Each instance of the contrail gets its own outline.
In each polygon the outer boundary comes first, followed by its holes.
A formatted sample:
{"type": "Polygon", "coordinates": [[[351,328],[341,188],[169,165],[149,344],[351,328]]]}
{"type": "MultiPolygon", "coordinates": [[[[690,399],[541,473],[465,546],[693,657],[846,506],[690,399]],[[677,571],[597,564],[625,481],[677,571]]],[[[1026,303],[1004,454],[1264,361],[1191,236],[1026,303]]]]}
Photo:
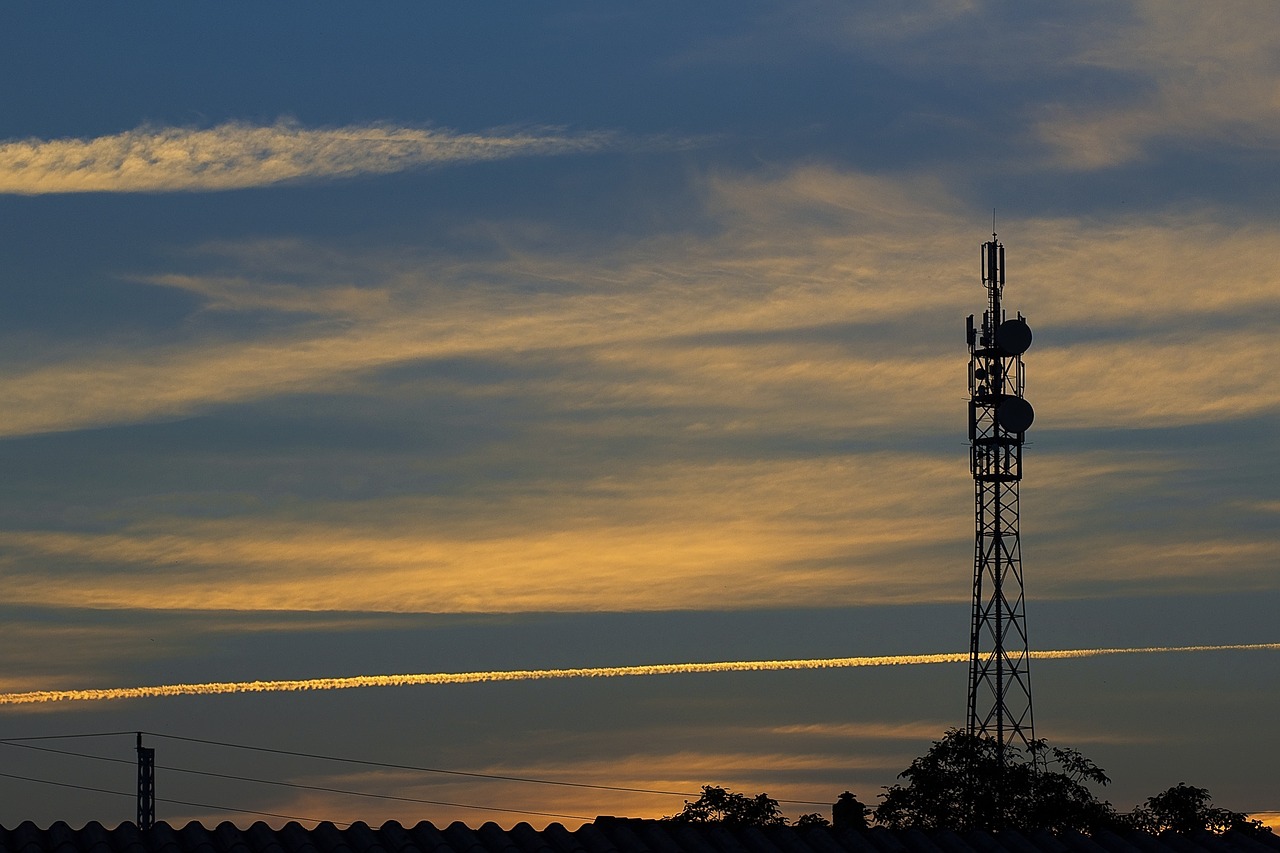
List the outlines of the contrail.
{"type": "MultiPolygon", "coordinates": [[[[432,685],[570,678],[592,678],[729,672],[804,670],[952,663],[966,662],[970,656],[966,653],[846,657],[840,658],[683,663],[632,666],[380,675],[292,680],[196,683],[130,687],[0,693],[0,706],[70,701],[91,701],[213,694],[283,692],[419,685],[432,685]]],[[[1031,657],[1037,659],[1071,659],[1123,654],[1178,653],[1208,651],[1280,650],[1280,643],[1209,645],[1166,647],[1112,648],[1032,651],[1031,657]]]]}

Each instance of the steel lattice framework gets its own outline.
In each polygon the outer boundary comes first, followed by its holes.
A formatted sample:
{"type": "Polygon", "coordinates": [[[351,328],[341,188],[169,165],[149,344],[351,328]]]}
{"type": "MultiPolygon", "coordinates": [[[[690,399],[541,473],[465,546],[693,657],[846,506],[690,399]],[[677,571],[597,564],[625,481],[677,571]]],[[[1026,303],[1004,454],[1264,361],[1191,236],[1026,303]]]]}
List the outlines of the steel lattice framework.
{"type": "Polygon", "coordinates": [[[982,245],[983,279],[989,303],[978,328],[971,314],[968,319],[971,468],[975,484],[975,550],[967,732],[995,738],[1002,752],[1007,744],[1026,748],[1034,738],[1032,700],[1019,525],[1019,490],[1025,434],[1035,415],[1023,396],[1025,379],[1022,355],[1031,344],[1031,332],[1021,314],[1008,319],[1000,306],[1005,282],[1004,246],[994,239],[982,245]]]}
{"type": "Polygon", "coordinates": [[[143,746],[143,732],[137,732],[137,764],[138,774],[137,797],[137,825],[140,830],[149,830],[155,823],[155,749],[143,746]]]}

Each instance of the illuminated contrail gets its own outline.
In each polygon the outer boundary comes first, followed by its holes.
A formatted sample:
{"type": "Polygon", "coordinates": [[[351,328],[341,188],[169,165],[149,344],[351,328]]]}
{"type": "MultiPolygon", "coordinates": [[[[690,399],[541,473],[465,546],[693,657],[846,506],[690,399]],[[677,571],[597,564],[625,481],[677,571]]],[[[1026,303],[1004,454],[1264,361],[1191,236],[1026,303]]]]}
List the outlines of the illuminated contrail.
{"type": "MultiPolygon", "coordinates": [[[[0,706],[68,701],[93,701],[174,696],[348,689],[352,688],[450,684],[568,678],[589,678],[729,672],[800,670],[967,662],[969,653],[938,653],[919,655],[872,656],[814,659],[708,662],[606,667],[359,676],[311,679],[177,684],[133,687],[0,693],[0,706]]],[[[1038,659],[1068,659],[1113,655],[1209,651],[1280,650],[1280,643],[1215,645],[1032,651],[1030,657],[1038,659]]]]}

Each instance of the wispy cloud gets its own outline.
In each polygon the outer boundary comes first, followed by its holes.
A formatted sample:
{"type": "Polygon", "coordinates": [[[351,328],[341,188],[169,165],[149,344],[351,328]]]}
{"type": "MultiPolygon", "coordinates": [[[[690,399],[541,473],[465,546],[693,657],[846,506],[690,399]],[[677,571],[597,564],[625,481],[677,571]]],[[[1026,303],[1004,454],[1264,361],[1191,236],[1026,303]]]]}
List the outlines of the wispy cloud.
{"type": "MultiPolygon", "coordinates": [[[[999,126],[1007,139],[1024,139],[1049,148],[1053,165],[1079,171],[1116,167],[1146,158],[1156,146],[1217,147],[1274,151],[1280,143],[1280,97],[1274,84],[1280,72],[1276,35],[1280,14],[1270,0],[1239,0],[1228,5],[1165,0],[1104,4],[1068,4],[1038,10],[1034,16],[1010,16],[1004,4],[985,0],[964,0],[917,3],[907,12],[897,3],[838,4],[818,1],[762,15],[750,32],[697,55],[700,60],[755,61],[758,55],[778,59],[818,44],[830,49],[850,50],[912,80],[965,80],[970,86],[990,85],[993,98],[1002,100],[999,126]],[[997,50],[974,50],[974,44],[999,45],[997,50]]],[[[968,126],[968,119],[950,115],[948,126],[968,126]]]]}
{"type": "MultiPolygon", "coordinates": [[[[163,607],[419,610],[649,609],[954,599],[964,588],[962,554],[973,532],[961,508],[971,487],[963,452],[963,316],[982,306],[975,238],[961,224],[963,209],[934,183],[809,167],[764,178],[718,175],[705,182],[706,208],[721,228],[702,236],[664,234],[585,248],[569,233],[528,246],[514,236],[488,256],[465,258],[404,252],[351,253],[283,241],[211,248],[218,273],[165,272],[145,279],[201,298],[204,312],[273,312],[284,318],[228,340],[193,316],[181,342],[89,347],[53,363],[0,376],[0,434],[13,436],[182,417],[267,399],[287,409],[300,395],[348,395],[378,409],[408,395],[431,407],[445,397],[501,408],[520,401],[501,452],[531,460],[519,487],[473,487],[469,495],[307,504],[280,516],[257,507],[254,518],[188,519],[166,508],[84,529],[10,529],[1,536],[7,574],[26,603],[163,607]],[[955,456],[902,449],[903,436],[955,436],[955,456]],[[452,360],[484,365],[494,376],[474,383],[431,367],[452,360]],[[707,436],[736,447],[727,460],[704,451],[707,436]],[[826,441],[820,458],[795,458],[793,449],[826,441]],[[635,437],[664,442],[659,462],[635,437]],[[545,448],[573,447],[552,465],[545,448]],[[855,436],[862,449],[834,451],[855,436]]],[[[1265,367],[1280,358],[1269,316],[1280,315],[1280,299],[1264,272],[1277,234],[1156,217],[1134,223],[1039,220],[1026,250],[1011,236],[1013,306],[1026,308],[1039,337],[1027,360],[1038,429],[1159,428],[1227,422],[1280,409],[1280,379],[1265,367]],[[1219,287],[1205,285],[1205,267],[1236,280],[1250,316],[1234,316],[1219,287]]],[[[1162,536],[1160,548],[1132,535],[1106,540],[1112,520],[1091,530],[1088,569],[1071,565],[1069,535],[1041,565],[1039,594],[1071,593],[1071,579],[1094,573],[1109,583],[1135,583],[1166,570],[1163,582],[1185,584],[1196,553],[1248,586],[1259,583],[1264,537],[1244,534],[1224,548],[1197,526],[1162,536]]],[[[1168,459],[1065,456],[1037,450],[1028,475],[1053,506],[1087,507],[1142,483],[1158,492],[1171,477],[1168,459]]]]}
{"type": "Polygon", "coordinates": [[[1119,165],[1142,157],[1149,145],[1165,140],[1275,151],[1280,141],[1280,93],[1274,83],[1280,73],[1276,34],[1280,21],[1280,9],[1266,0],[1233,3],[1230,7],[1163,0],[1144,0],[1135,4],[1136,14],[1130,21],[1097,21],[1087,45],[1070,62],[1125,74],[1144,83],[1124,102],[1102,105],[1066,103],[1048,106],[1038,129],[1043,139],[1056,148],[1061,164],[1078,169],[1095,169],[1119,165]]]}
{"type": "MultiPolygon", "coordinates": [[[[602,813],[654,818],[679,812],[685,799],[695,799],[702,784],[719,784],[738,791],[767,791],[780,800],[786,813],[826,812],[833,787],[847,785],[851,772],[874,778],[896,771],[911,760],[909,755],[871,756],[830,748],[811,753],[775,749],[773,743],[756,740],[721,748],[672,749],[649,735],[636,753],[622,754],[615,736],[601,750],[608,758],[542,755],[521,760],[509,754],[475,769],[494,776],[573,781],[579,784],[639,788],[646,791],[606,790],[568,786],[531,785],[497,779],[473,780],[402,771],[382,770],[324,775],[313,780],[317,785],[433,801],[432,818],[439,826],[455,819],[475,823],[495,816],[484,804],[501,803],[503,808],[526,810],[532,814],[519,817],[538,826],[557,816],[570,827],[576,815],[585,822],[602,813]],[[448,803],[479,805],[473,809],[448,803]]],[[[420,817],[413,806],[364,798],[356,799],[320,792],[288,792],[269,809],[292,815],[323,815],[330,820],[360,820],[373,825],[389,820],[411,823],[420,817]]],[[[219,816],[191,813],[182,819],[216,820],[219,816]]]]}
{"type": "MultiPolygon", "coordinates": [[[[973,489],[961,453],[938,456],[898,452],[732,462],[693,459],[657,464],[646,457],[609,463],[611,472],[528,473],[519,484],[475,484],[463,494],[305,503],[282,512],[257,505],[253,515],[213,519],[174,515],[165,503],[134,508],[127,524],[113,518],[111,530],[12,530],[0,533],[1,564],[15,604],[107,608],[417,612],[634,611],[882,604],[909,601],[960,601],[966,588],[963,555],[971,545],[971,521],[962,511],[973,489]]],[[[1042,453],[1033,460],[1034,529],[1051,544],[1037,548],[1035,588],[1039,598],[1079,594],[1084,583],[1096,590],[1139,585],[1181,589],[1206,584],[1267,585],[1271,544],[1262,531],[1222,542],[1193,525],[1157,535],[1128,529],[1097,496],[1102,491],[1119,504],[1183,476],[1160,456],[1042,453]],[[1092,528],[1087,555],[1079,553],[1079,526],[1092,528]]]]}
{"type": "Polygon", "coordinates": [[[0,192],[27,195],[82,192],[154,192],[230,190],[295,181],[390,173],[432,165],[595,151],[614,143],[615,137],[604,132],[573,134],[553,130],[471,133],[378,124],[319,129],[286,122],[265,126],[233,122],[206,129],[143,126],[120,134],[91,138],[9,140],[0,143],[0,192]]]}
{"type": "MultiPolygon", "coordinates": [[[[644,405],[669,415],[680,405],[763,431],[785,418],[819,432],[900,424],[909,409],[913,428],[949,422],[949,392],[958,383],[954,339],[964,314],[980,308],[980,287],[957,259],[975,258],[975,236],[960,227],[963,210],[934,184],[807,167],[768,179],[719,176],[707,182],[707,209],[723,227],[702,239],[667,234],[600,248],[546,246],[505,248],[484,259],[426,257],[408,252],[347,254],[299,243],[217,248],[232,269],[220,274],[158,273],[144,280],[196,294],[210,311],[274,311],[293,319],[261,327],[254,335],[226,341],[193,325],[183,341],[67,350],[61,361],[6,372],[0,391],[9,403],[0,419],[0,434],[18,435],[187,416],[218,406],[289,393],[339,393],[386,367],[431,359],[473,358],[527,369],[533,360],[552,369],[539,377],[519,376],[519,386],[564,406],[597,411],[644,405]]],[[[1012,234],[1015,306],[1027,309],[1038,334],[1030,382],[1037,406],[1059,426],[1150,426],[1206,422],[1274,408],[1280,389],[1264,367],[1280,355],[1267,318],[1280,310],[1268,270],[1274,230],[1205,225],[1203,217],[1119,222],[1044,220],[1026,224],[1037,236],[1023,249],[1012,234]],[[1208,269],[1233,281],[1231,290],[1205,285],[1208,269]],[[1091,341],[1105,315],[1108,340],[1091,341]]]]}
{"type": "Polygon", "coordinates": [[[769,734],[791,735],[800,737],[843,740],[855,739],[916,740],[935,738],[944,732],[954,722],[941,721],[937,722],[865,722],[799,723],[776,726],[767,730],[769,734]]]}
{"type": "Polygon", "coordinates": [[[961,587],[943,572],[909,572],[907,563],[919,561],[964,533],[942,513],[943,502],[964,500],[963,470],[944,480],[945,462],[926,457],[883,456],[705,465],[644,466],[625,480],[578,480],[568,493],[554,483],[531,483],[511,492],[488,489],[450,499],[450,512],[442,512],[442,499],[387,500],[315,507],[322,515],[305,520],[271,517],[223,519],[157,518],[117,532],[11,531],[0,535],[6,577],[26,602],[107,607],[475,612],[569,610],[649,610],[952,598],[961,587]],[[893,478],[896,491],[879,485],[893,478]]]}

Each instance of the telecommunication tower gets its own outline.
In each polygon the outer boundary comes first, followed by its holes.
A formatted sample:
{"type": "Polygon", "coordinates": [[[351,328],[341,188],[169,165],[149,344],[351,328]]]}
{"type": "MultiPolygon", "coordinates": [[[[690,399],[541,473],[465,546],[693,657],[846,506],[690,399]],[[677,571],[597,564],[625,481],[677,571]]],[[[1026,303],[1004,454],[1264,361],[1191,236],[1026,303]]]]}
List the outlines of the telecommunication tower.
{"type": "Polygon", "coordinates": [[[994,238],[982,245],[982,276],[989,300],[979,327],[969,315],[966,335],[970,352],[969,379],[969,429],[971,469],[975,485],[975,549],[967,733],[995,738],[1002,755],[1007,745],[1026,748],[1034,738],[1031,688],[1019,526],[1019,489],[1025,433],[1035,417],[1032,407],[1024,398],[1024,368],[1022,357],[1032,342],[1032,333],[1021,313],[1008,319],[1001,304],[1005,282],[1004,246],[994,238]]]}

